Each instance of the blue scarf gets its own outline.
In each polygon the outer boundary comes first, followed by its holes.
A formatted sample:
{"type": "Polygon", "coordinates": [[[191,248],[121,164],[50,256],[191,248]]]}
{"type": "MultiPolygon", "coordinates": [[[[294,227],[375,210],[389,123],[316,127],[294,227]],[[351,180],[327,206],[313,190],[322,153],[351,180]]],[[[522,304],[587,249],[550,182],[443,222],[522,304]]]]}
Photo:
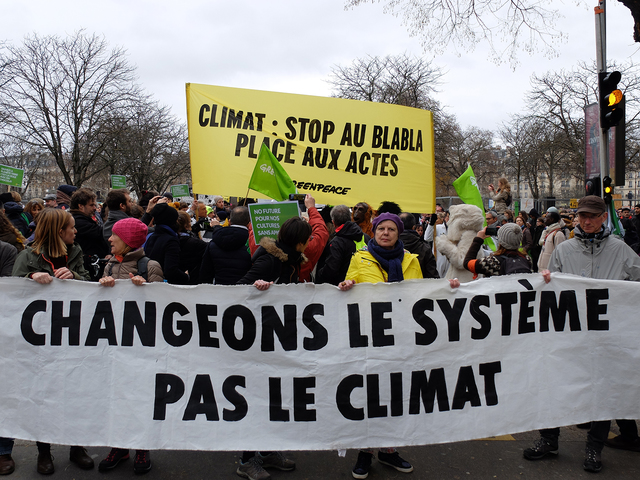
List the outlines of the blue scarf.
{"type": "Polygon", "coordinates": [[[393,250],[388,250],[378,245],[372,237],[368,244],[368,250],[388,274],[388,282],[398,282],[404,280],[402,269],[402,261],[404,257],[404,246],[402,241],[398,240],[393,250]]]}

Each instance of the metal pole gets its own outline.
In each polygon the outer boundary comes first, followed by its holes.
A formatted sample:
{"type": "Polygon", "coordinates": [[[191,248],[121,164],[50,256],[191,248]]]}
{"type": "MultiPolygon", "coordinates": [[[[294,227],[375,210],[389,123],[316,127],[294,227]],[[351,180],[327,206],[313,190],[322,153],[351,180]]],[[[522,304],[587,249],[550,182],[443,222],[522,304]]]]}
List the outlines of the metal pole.
{"type": "MultiPolygon", "coordinates": [[[[594,8],[595,14],[596,36],[596,56],[598,72],[605,72],[607,67],[606,58],[606,0],[599,0],[598,6],[594,8]]],[[[609,130],[600,128],[600,188],[601,196],[604,196],[603,180],[605,176],[609,175],[609,130]]]]}

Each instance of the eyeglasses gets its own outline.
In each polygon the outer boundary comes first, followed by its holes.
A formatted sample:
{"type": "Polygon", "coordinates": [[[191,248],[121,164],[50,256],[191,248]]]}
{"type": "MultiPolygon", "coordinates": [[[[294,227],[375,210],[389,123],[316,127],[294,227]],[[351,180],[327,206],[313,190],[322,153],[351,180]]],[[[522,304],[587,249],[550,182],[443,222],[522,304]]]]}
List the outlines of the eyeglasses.
{"type": "Polygon", "coordinates": [[[604,215],[604,212],[600,214],[578,213],[578,217],[587,220],[593,220],[604,215]]]}

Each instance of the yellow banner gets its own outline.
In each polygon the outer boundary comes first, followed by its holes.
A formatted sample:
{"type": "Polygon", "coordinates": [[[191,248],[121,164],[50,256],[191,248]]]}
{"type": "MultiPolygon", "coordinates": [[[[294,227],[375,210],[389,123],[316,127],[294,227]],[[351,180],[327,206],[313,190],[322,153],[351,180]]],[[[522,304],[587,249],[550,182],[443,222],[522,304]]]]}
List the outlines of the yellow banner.
{"type": "MultiPolygon", "coordinates": [[[[292,179],[300,192],[312,194],[318,203],[334,205],[343,204],[351,206],[364,200],[375,209],[385,200],[397,202],[405,212],[427,213],[435,210],[435,180],[432,112],[424,110],[387,104],[195,84],[186,84],[186,92],[193,189],[194,193],[244,197],[262,142],[266,143],[292,179]]],[[[265,198],[256,192],[250,191],[248,197],[265,198]]]]}

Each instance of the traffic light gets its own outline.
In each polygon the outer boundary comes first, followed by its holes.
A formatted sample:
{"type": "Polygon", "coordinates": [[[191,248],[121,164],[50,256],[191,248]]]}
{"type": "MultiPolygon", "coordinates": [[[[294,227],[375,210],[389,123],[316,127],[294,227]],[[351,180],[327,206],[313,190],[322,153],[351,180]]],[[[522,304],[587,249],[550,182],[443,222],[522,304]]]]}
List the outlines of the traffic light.
{"type": "Polygon", "coordinates": [[[612,202],[612,198],[613,190],[612,180],[608,175],[603,178],[604,200],[607,205],[611,203],[612,202]]]}
{"type": "Polygon", "coordinates": [[[599,176],[595,177],[587,180],[585,185],[586,189],[586,195],[592,195],[601,196],[600,191],[600,185],[601,185],[599,176]]]}
{"type": "Polygon", "coordinates": [[[623,98],[623,93],[617,87],[621,79],[621,74],[618,70],[613,72],[601,72],[598,74],[599,84],[599,98],[600,120],[600,125],[602,129],[608,129],[614,126],[618,125],[623,116],[623,110],[618,107],[623,98]]]}

